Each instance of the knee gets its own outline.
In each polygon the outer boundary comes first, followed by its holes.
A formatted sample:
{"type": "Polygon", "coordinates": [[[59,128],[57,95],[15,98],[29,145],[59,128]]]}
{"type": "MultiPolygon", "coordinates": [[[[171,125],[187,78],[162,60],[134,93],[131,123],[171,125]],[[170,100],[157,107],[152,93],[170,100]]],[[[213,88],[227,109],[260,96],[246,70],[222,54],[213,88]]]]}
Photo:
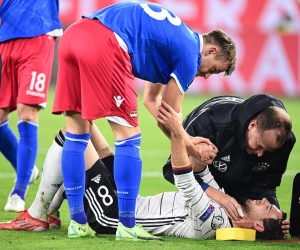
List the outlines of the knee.
{"type": "Polygon", "coordinates": [[[0,108],[0,124],[7,120],[8,120],[9,114],[9,109],[7,108],[0,108]]]}
{"type": "Polygon", "coordinates": [[[40,109],[38,105],[34,105],[18,104],[17,106],[18,116],[19,120],[25,120],[33,122],[38,123],[38,115],[39,109],[40,109]]]}

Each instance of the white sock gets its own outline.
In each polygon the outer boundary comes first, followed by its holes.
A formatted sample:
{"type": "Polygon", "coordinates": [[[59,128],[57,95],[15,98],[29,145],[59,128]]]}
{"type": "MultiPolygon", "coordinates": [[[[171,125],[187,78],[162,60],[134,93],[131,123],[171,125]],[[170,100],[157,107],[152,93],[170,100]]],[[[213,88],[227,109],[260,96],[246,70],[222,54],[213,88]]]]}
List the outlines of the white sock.
{"type": "Polygon", "coordinates": [[[63,183],[60,188],[57,191],[53,199],[52,200],[52,201],[47,212],[48,215],[53,214],[54,214],[59,211],[60,208],[64,200],[63,196],[62,195],[65,189],[63,183]]]}
{"type": "Polygon", "coordinates": [[[54,140],[50,148],[49,149],[44,162],[41,181],[34,201],[30,207],[28,211],[31,216],[38,219],[42,219],[48,209],[53,198],[59,188],[63,182],[61,166],[62,147],[57,144],[54,140]]]}

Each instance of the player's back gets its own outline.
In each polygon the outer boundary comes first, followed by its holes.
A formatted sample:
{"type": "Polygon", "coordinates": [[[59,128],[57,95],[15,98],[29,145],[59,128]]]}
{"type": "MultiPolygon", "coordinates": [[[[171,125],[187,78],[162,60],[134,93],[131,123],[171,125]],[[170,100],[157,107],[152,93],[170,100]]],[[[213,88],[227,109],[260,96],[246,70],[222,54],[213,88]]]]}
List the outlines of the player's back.
{"type": "Polygon", "coordinates": [[[1,19],[0,32],[0,42],[2,42],[13,39],[18,38],[29,38],[34,37],[48,33],[54,30],[62,28],[59,18],[59,7],[58,0],[3,0],[0,6],[0,15],[1,19]]]}
{"type": "Polygon", "coordinates": [[[100,10],[86,17],[100,20],[100,22],[121,37],[127,46],[129,55],[131,56],[132,68],[132,72],[136,77],[156,83],[157,82],[167,84],[170,79],[170,74],[174,73],[183,86],[184,92],[187,88],[187,85],[192,81],[195,76],[201,61],[200,47],[201,47],[199,35],[183,23],[181,19],[168,10],[159,5],[152,3],[135,1],[131,2],[119,3],[100,10]],[[185,74],[179,75],[178,68],[186,69],[185,74]]]}

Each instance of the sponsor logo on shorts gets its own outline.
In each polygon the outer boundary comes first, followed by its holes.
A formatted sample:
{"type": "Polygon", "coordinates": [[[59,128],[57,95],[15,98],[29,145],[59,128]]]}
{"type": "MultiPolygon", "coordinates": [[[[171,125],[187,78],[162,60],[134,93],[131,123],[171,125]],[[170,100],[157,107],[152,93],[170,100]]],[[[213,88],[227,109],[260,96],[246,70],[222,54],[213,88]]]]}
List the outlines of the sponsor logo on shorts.
{"type": "Polygon", "coordinates": [[[131,118],[137,117],[138,115],[138,111],[135,109],[131,111],[130,114],[129,114],[131,118]]]}
{"type": "Polygon", "coordinates": [[[210,205],[207,209],[199,218],[202,222],[205,222],[211,215],[214,211],[214,209],[215,209],[213,205],[210,205]]]}
{"type": "Polygon", "coordinates": [[[218,228],[219,228],[224,224],[224,220],[222,216],[213,216],[213,218],[211,224],[212,229],[215,230],[218,228]]]}
{"type": "Polygon", "coordinates": [[[262,163],[258,163],[258,165],[252,168],[253,171],[258,172],[262,172],[266,170],[267,170],[267,169],[270,165],[266,162],[260,162],[262,163]]]}
{"type": "Polygon", "coordinates": [[[95,182],[95,183],[99,184],[99,183],[101,179],[101,174],[98,174],[98,175],[92,178],[91,181],[95,182]]]}
{"type": "Polygon", "coordinates": [[[221,172],[225,172],[227,169],[227,164],[223,162],[219,161],[214,161],[213,164],[216,169],[221,172]]]}
{"type": "Polygon", "coordinates": [[[45,94],[43,93],[38,92],[29,90],[27,90],[26,94],[29,95],[38,97],[45,98],[45,94]]]}
{"type": "Polygon", "coordinates": [[[123,98],[119,95],[118,96],[114,96],[114,99],[116,103],[117,107],[120,107],[122,103],[125,99],[123,98]]]}

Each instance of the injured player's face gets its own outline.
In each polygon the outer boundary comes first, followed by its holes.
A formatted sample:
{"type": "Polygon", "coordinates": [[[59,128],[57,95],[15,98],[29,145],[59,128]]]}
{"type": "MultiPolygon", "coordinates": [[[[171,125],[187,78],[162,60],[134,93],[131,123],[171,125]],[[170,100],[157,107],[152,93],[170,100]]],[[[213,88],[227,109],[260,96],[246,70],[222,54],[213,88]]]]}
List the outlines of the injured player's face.
{"type": "Polygon", "coordinates": [[[282,212],[274,205],[270,204],[268,200],[265,198],[261,199],[263,200],[247,200],[243,206],[243,208],[246,213],[250,219],[254,220],[273,219],[278,220],[282,218],[282,212]]]}

